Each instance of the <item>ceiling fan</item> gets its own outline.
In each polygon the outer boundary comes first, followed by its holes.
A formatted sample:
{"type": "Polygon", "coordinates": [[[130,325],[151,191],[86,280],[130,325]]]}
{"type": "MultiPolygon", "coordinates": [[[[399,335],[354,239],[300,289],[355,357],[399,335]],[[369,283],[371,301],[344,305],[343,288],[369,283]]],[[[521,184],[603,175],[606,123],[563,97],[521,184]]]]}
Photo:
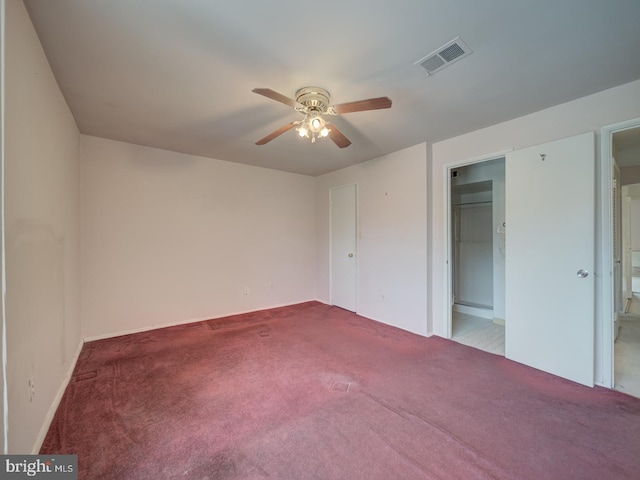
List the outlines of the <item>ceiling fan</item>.
{"type": "Polygon", "coordinates": [[[256,145],[263,145],[295,127],[300,137],[310,138],[312,143],[318,138],[328,137],[340,148],[348,147],[351,143],[335,126],[324,119],[322,115],[336,115],[364,111],[390,108],[393,102],[387,97],[374,98],[335,105],[330,105],[330,95],[328,91],[319,87],[302,87],[295,93],[295,100],[267,88],[256,88],[251,91],[289,106],[305,115],[305,119],[292,122],[283,126],[256,142],[256,145]]]}

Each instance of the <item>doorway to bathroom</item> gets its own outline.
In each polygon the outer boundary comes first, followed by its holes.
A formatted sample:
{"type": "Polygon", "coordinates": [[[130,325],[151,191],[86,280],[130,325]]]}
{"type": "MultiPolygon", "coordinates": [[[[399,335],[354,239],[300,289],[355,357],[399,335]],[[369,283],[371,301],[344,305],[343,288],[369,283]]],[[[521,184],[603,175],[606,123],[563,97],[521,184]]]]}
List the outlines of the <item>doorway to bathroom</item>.
{"type": "Polygon", "coordinates": [[[505,242],[506,238],[505,209],[505,157],[501,157],[449,169],[449,183],[451,275],[451,325],[450,339],[498,355],[505,355],[505,242]]]}

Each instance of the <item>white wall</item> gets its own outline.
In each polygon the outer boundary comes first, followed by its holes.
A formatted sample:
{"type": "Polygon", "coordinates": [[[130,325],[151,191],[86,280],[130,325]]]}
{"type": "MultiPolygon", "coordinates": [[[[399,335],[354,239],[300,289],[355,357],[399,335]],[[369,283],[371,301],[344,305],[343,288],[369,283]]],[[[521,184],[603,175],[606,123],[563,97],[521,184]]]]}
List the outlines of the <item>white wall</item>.
{"type": "Polygon", "coordinates": [[[329,219],[329,193],[331,188],[354,183],[358,186],[358,289],[357,311],[360,315],[420,334],[427,334],[427,198],[427,157],[426,144],[421,144],[370,161],[318,177],[316,185],[317,231],[317,296],[319,300],[330,304],[329,248],[330,244],[329,219]]]}
{"type": "MultiPolygon", "coordinates": [[[[640,117],[640,81],[636,81],[624,85],[522,117],[444,141],[436,143],[432,146],[432,169],[430,174],[434,176],[433,187],[430,192],[430,204],[433,209],[431,213],[433,219],[431,244],[433,260],[430,278],[432,300],[430,312],[433,318],[434,333],[444,337],[446,333],[445,316],[446,308],[444,228],[445,229],[445,191],[444,171],[446,163],[463,161],[512,149],[522,148],[589,131],[599,133],[599,129],[603,126],[629,119],[640,117]]],[[[596,347],[596,381],[602,376],[600,351],[596,347]]],[[[596,343],[597,347],[601,344],[602,320],[598,315],[596,329],[596,343]]],[[[597,275],[597,291],[601,291],[602,275],[597,275]]],[[[601,248],[599,235],[597,241],[597,248],[601,248]]],[[[600,219],[596,218],[596,224],[600,225],[600,219]]],[[[598,303],[603,300],[597,297],[598,303]]],[[[598,157],[600,149],[596,149],[598,157]]]]}
{"type": "Polygon", "coordinates": [[[82,299],[83,335],[90,338],[296,303],[315,299],[315,263],[314,178],[91,137],[83,135],[81,144],[82,170],[82,299]],[[249,295],[242,294],[245,287],[249,289],[249,295]]]}
{"type": "Polygon", "coordinates": [[[7,284],[6,301],[9,428],[9,452],[14,453],[29,453],[40,444],[43,426],[48,426],[48,418],[74,363],[80,343],[79,298],[80,294],[79,271],[79,173],[78,156],[79,132],[54,78],[27,13],[21,0],[7,0],[6,8],[5,189],[6,278],[7,284]],[[35,396],[32,403],[29,399],[28,379],[35,381],[35,396]]]}

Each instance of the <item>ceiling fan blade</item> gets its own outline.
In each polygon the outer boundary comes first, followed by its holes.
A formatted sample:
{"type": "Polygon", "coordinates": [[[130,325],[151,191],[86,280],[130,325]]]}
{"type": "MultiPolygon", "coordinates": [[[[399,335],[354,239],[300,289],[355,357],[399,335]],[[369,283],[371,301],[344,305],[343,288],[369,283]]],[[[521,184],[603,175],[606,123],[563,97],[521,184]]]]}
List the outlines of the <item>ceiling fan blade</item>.
{"type": "Polygon", "coordinates": [[[387,97],[379,97],[370,99],[336,105],[332,107],[335,112],[339,114],[342,114],[355,112],[390,108],[392,105],[392,101],[387,97]]]}
{"type": "Polygon", "coordinates": [[[263,145],[267,143],[286,132],[293,128],[298,122],[292,122],[281,127],[265,137],[256,142],[256,145],[263,145]]]}
{"type": "Polygon", "coordinates": [[[330,127],[329,136],[334,143],[340,148],[345,148],[351,145],[351,141],[346,137],[332,124],[330,127]]]}
{"type": "Polygon", "coordinates": [[[294,100],[270,89],[266,88],[253,88],[252,92],[259,94],[276,101],[280,102],[293,108],[295,108],[297,104],[294,100]]]}

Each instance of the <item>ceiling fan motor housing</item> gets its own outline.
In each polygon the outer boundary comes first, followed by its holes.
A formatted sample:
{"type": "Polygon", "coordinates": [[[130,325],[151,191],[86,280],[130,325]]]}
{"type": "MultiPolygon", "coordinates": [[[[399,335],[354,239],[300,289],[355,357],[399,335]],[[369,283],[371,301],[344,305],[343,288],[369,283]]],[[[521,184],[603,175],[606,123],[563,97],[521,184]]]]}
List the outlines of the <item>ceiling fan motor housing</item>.
{"type": "Polygon", "coordinates": [[[330,95],[328,91],[319,87],[303,87],[296,92],[296,102],[304,106],[304,109],[296,108],[301,111],[315,111],[319,113],[326,113],[330,103],[330,95]]]}

